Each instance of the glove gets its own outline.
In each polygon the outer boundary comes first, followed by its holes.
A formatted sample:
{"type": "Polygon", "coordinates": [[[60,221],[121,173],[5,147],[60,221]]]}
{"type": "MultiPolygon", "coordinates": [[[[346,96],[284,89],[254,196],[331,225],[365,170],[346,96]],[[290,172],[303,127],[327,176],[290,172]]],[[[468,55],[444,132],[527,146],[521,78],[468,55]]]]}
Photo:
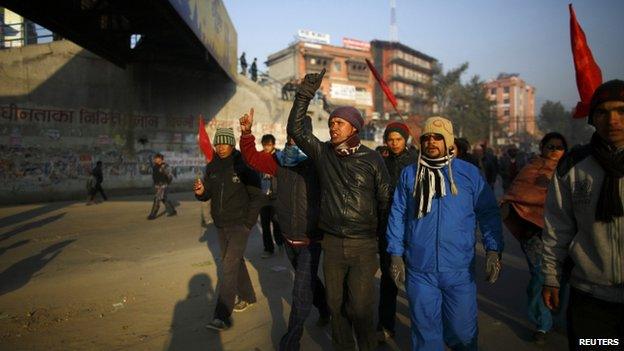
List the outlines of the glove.
{"type": "Polygon", "coordinates": [[[501,254],[495,251],[487,251],[486,256],[486,265],[485,269],[486,277],[486,281],[492,284],[496,282],[500,274],[502,266],[500,261],[501,259],[501,254]]]}
{"type": "Polygon", "coordinates": [[[311,100],[314,96],[316,92],[319,88],[323,79],[323,77],[326,71],[324,68],[320,73],[306,74],[301,84],[297,87],[296,98],[302,98],[307,100],[311,100]]]}
{"type": "Polygon", "coordinates": [[[405,269],[403,259],[402,257],[392,255],[391,260],[390,271],[391,277],[397,287],[399,287],[401,283],[405,283],[405,269]]]}

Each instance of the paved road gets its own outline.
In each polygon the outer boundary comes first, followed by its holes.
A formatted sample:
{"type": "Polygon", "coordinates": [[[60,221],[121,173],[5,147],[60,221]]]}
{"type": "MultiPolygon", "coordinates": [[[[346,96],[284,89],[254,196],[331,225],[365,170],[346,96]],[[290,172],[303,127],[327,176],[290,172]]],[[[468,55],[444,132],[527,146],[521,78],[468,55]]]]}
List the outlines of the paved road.
{"type": "MultiPolygon", "coordinates": [[[[163,216],[154,221],[145,220],[151,201],[147,196],[119,198],[94,206],[68,202],[30,205],[0,208],[0,350],[273,350],[286,328],[290,306],[291,272],[285,256],[261,260],[262,242],[257,227],[251,237],[246,254],[259,302],[244,312],[234,315],[234,328],[220,334],[207,330],[203,327],[211,318],[215,300],[218,249],[214,227],[202,228],[200,224],[200,205],[189,193],[175,194],[179,215],[171,218],[163,216]]],[[[507,250],[504,256],[504,272],[499,282],[491,286],[483,283],[483,256],[480,250],[477,260],[480,342],[481,350],[566,350],[567,342],[562,334],[554,333],[546,346],[538,347],[530,343],[531,327],[524,316],[525,286],[528,279],[525,262],[514,239],[507,236],[507,250]]],[[[399,300],[397,338],[379,350],[409,350],[409,319],[405,293],[401,290],[399,300]]],[[[315,327],[317,315],[315,311],[307,323],[302,350],[331,350],[329,329],[315,327]]]]}

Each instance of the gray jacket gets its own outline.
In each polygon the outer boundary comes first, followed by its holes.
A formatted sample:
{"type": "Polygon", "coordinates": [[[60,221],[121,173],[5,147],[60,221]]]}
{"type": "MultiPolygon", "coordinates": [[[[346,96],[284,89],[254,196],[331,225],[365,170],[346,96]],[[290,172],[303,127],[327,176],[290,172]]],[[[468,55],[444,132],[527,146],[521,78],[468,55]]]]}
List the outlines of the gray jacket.
{"type": "MultiPolygon", "coordinates": [[[[595,222],[595,213],[600,191],[604,177],[604,171],[591,154],[588,144],[572,150],[560,163],[549,187],[545,207],[545,227],[543,233],[544,249],[542,271],[545,276],[545,285],[558,287],[562,272],[563,263],[568,255],[574,263],[570,281],[572,286],[602,300],[624,304],[624,217],[619,217],[610,223],[595,222]]],[[[624,200],[624,178],[619,178],[620,197],[624,200]]]]}

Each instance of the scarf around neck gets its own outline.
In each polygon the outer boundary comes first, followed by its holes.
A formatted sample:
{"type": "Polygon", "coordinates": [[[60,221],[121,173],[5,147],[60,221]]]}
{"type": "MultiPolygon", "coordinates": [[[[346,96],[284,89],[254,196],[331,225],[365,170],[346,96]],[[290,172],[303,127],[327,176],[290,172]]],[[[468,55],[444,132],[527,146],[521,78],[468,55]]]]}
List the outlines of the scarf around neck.
{"type": "Polygon", "coordinates": [[[278,161],[282,167],[291,167],[295,166],[301,162],[305,161],[308,157],[298,146],[294,145],[286,145],[284,149],[277,152],[277,157],[278,161]]]}
{"type": "Polygon", "coordinates": [[[624,177],[624,151],[616,149],[608,144],[595,132],[590,140],[591,153],[604,170],[605,174],[598,201],[595,215],[595,219],[601,222],[608,223],[613,221],[615,217],[620,217],[624,216],[623,202],[620,196],[619,182],[620,178],[624,177]]]}
{"type": "Polygon", "coordinates": [[[354,134],[343,142],[337,145],[333,145],[334,152],[339,156],[342,157],[351,155],[357,152],[360,146],[361,146],[361,142],[358,134],[354,134]]]}
{"type": "MultiPolygon", "coordinates": [[[[421,218],[431,211],[431,206],[434,196],[442,197],[446,196],[446,182],[442,172],[442,168],[450,164],[453,157],[452,155],[447,155],[443,157],[435,159],[431,159],[421,154],[418,164],[418,170],[415,179],[414,192],[413,194],[416,200],[416,217],[421,218]]],[[[452,192],[456,193],[456,189],[452,192]]]]}

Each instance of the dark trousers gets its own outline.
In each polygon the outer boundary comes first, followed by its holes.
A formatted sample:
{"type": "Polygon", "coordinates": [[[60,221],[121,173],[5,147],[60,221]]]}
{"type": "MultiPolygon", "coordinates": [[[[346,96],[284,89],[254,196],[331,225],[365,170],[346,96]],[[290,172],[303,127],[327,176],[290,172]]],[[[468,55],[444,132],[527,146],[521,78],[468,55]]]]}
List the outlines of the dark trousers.
{"type": "Polygon", "coordinates": [[[322,247],[325,253],[323,265],[328,302],[332,319],[332,340],[335,350],[356,350],[353,335],[354,329],[357,340],[357,345],[360,351],[373,350],[377,345],[373,319],[374,315],[375,291],[374,276],[378,268],[377,252],[378,247],[376,238],[368,239],[353,239],[339,238],[326,234],[322,243],[322,247]]]}
{"type": "Polygon", "coordinates": [[[612,350],[621,349],[624,344],[624,303],[614,303],[595,298],[589,294],[571,287],[567,316],[569,350],[594,350],[599,349],[612,350]],[[619,339],[619,346],[603,346],[596,343],[598,339],[619,339]],[[580,345],[580,341],[585,341],[585,345],[580,345]],[[593,344],[587,343],[587,341],[594,342],[593,344]],[[591,340],[581,340],[583,339],[593,339],[591,340]]]}
{"type": "Polygon", "coordinates": [[[396,312],[397,299],[398,289],[391,277],[390,269],[391,261],[391,255],[386,251],[387,247],[387,243],[385,239],[380,239],[379,244],[379,257],[381,274],[380,289],[380,294],[378,310],[379,321],[378,324],[378,330],[385,329],[393,333],[395,332],[396,312]]]}
{"type": "Polygon", "coordinates": [[[287,333],[281,338],[279,349],[281,351],[299,350],[304,327],[304,323],[311,311],[313,305],[317,308],[321,316],[329,316],[329,310],[325,295],[325,288],[318,276],[318,270],[321,248],[319,243],[313,243],[308,246],[300,248],[294,248],[288,245],[285,246],[288,257],[295,270],[292,303],[287,333]]]}
{"type": "Polygon", "coordinates": [[[246,248],[250,230],[243,225],[238,225],[229,227],[218,228],[218,234],[221,253],[221,270],[222,274],[219,286],[219,294],[215,310],[214,317],[222,320],[228,322],[233,310],[235,302],[235,297],[238,295],[240,299],[249,302],[256,302],[256,298],[243,255],[246,248]]]}
{"type": "Polygon", "coordinates": [[[155,194],[151,211],[149,216],[156,216],[159,210],[160,206],[160,202],[164,203],[167,213],[172,214],[176,212],[175,208],[171,202],[168,198],[168,185],[163,184],[161,185],[155,185],[155,194]]]}
{"type": "Polygon", "coordinates": [[[93,187],[90,193],[90,201],[94,201],[97,194],[99,192],[104,200],[107,200],[107,196],[105,194],[101,185],[101,183],[97,182],[95,185],[94,189],[93,187]]]}
{"type": "Polygon", "coordinates": [[[260,213],[261,222],[263,239],[264,246],[264,250],[268,252],[274,252],[274,246],[273,239],[276,245],[281,246],[284,244],[284,240],[282,236],[279,224],[276,218],[276,208],[272,205],[268,205],[261,208],[260,213]],[[273,224],[273,235],[271,232],[271,224],[273,224]]]}

